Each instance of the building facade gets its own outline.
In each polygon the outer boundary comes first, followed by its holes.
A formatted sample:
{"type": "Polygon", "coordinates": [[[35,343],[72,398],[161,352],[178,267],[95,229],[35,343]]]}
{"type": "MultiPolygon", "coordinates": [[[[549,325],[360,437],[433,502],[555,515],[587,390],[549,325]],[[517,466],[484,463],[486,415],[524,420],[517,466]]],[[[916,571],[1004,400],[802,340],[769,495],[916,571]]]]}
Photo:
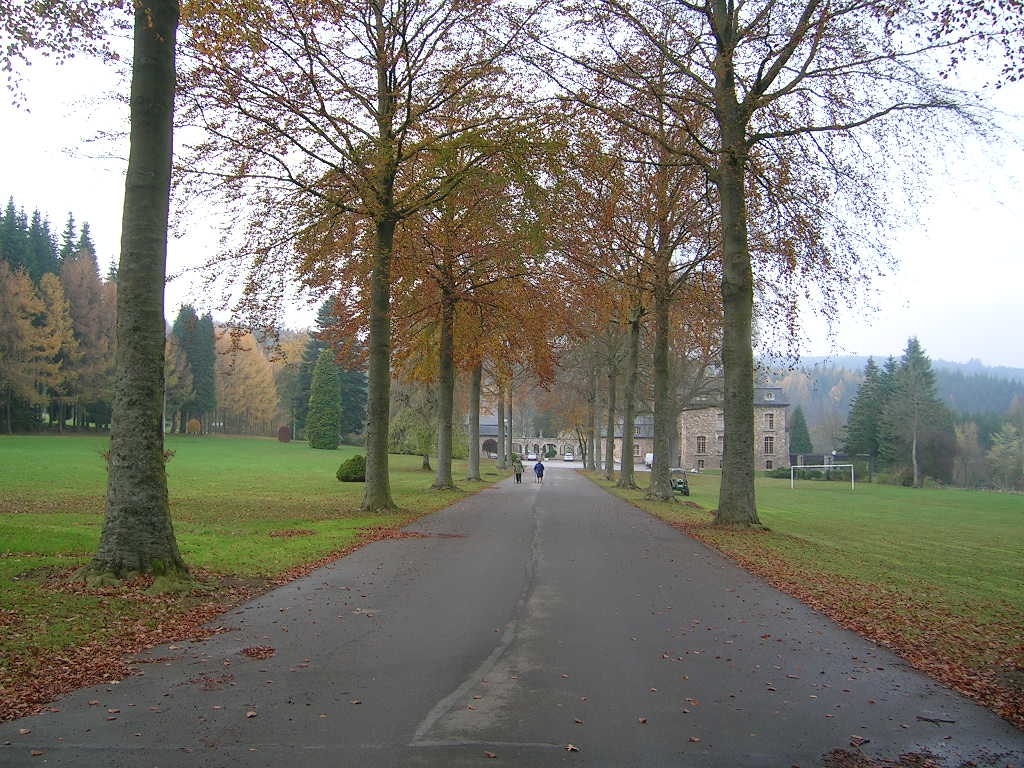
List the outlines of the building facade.
{"type": "MultiPolygon", "coordinates": [[[[693,471],[701,471],[709,469],[721,469],[725,441],[724,414],[720,403],[708,402],[707,406],[684,411],[680,418],[680,431],[681,467],[693,471]]],[[[789,404],[782,401],[782,389],[777,387],[755,387],[754,410],[755,470],[769,470],[789,466],[789,435],[788,412],[789,404]]]]}

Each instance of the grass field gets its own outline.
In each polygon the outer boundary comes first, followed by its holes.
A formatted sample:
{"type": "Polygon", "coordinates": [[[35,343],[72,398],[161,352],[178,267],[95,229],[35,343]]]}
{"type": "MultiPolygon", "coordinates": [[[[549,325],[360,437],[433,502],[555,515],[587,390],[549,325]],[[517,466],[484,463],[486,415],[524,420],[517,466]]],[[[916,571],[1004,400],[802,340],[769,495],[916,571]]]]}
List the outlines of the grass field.
{"type": "MultiPolygon", "coordinates": [[[[190,596],[155,598],[143,594],[144,583],[97,591],[67,584],[65,577],[86,562],[97,546],[103,517],[106,476],[102,453],[109,443],[105,437],[5,436],[0,437],[0,720],[40,706],[61,690],[90,681],[90,673],[103,677],[120,653],[142,646],[178,624],[183,632],[275,581],[428,513],[440,509],[500,478],[493,468],[483,467],[486,483],[462,483],[459,491],[430,491],[433,474],[422,472],[420,456],[391,456],[391,486],[400,514],[365,516],[358,511],[364,485],[339,482],[334,475],[340,463],[358,450],[314,451],[304,442],[281,443],[270,439],[168,437],[167,447],[176,453],[167,465],[172,518],[179,547],[205,589],[190,596]]],[[[465,476],[465,464],[455,463],[454,477],[465,476]]]]}
{"type": "Polygon", "coordinates": [[[717,506],[719,475],[690,475],[691,496],[672,505],[645,500],[643,491],[613,491],[716,548],[773,583],[831,615],[834,619],[900,652],[913,663],[1024,726],[1024,496],[959,490],[919,489],[862,484],[852,492],[847,482],[802,481],[792,490],[787,479],[757,479],[758,514],[767,532],[714,528],[709,512],[717,506]]]}

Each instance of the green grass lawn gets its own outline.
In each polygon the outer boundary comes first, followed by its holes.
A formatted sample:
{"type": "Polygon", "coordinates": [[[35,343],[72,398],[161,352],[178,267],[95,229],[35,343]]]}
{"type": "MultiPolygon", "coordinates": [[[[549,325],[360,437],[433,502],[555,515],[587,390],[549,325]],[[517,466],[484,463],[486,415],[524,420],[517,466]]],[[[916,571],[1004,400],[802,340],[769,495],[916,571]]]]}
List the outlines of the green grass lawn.
{"type": "Polygon", "coordinates": [[[993,707],[1021,725],[1024,719],[1024,496],[974,491],[911,488],[860,484],[852,492],[848,482],[798,481],[794,490],[785,479],[758,478],[756,484],[759,518],[768,531],[724,529],[712,526],[709,511],[717,507],[720,475],[689,475],[691,496],[673,504],[648,501],[642,491],[613,491],[713,546],[784,589],[882,643],[893,646],[914,663],[993,707]]]}
{"type": "MultiPolygon", "coordinates": [[[[375,534],[444,507],[504,476],[485,461],[483,483],[461,482],[459,491],[431,491],[432,474],[421,471],[421,456],[393,456],[389,459],[392,495],[402,512],[385,515],[364,515],[359,510],[364,484],[339,482],[334,475],[340,463],[360,450],[347,446],[335,451],[311,450],[305,442],[281,443],[272,439],[168,436],[167,447],[176,453],[167,466],[172,519],[181,554],[207,588],[205,592],[175,599],[149,600],[137,586],[111,590],[91,590],[67,586],[62,578],[87,561],[97,546],[103,518],[106,476],[103,456],[108,438],[85,436],[0,436],[0,719],[28,711],[11,704],[24,698],[32,685],[39,689],[36,706],[63,688],[57,679],[48,686],[42,678],[57,659],[75,659],[88,644],[110,642],[116,651],[127,633],[145,643],[144,634],[201,608],[221,609],[293,571],[355,546],[375,534]]],[[[455,462],[454,478],[465,476],[465,462],[455,462]]]]}

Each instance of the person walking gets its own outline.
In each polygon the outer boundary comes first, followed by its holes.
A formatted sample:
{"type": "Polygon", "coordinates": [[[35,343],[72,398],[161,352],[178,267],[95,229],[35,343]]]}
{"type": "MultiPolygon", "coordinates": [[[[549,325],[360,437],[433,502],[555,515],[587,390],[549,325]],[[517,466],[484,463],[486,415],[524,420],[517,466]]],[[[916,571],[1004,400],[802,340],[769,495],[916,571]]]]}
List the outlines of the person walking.
{"type": "Polygon", "coordinates": [[[534,471],[536,475],[536,483],[543,484],[543,480],[545,468],[540,458],[534,466],[534,471]]]}
{"type": "Polygon", "coordinates": [[[512,461],[512,467],[514,474],[516,484],[522,484],[522,477],[524,469],[523,463],[518,454],[513,454],[512,461]]]}

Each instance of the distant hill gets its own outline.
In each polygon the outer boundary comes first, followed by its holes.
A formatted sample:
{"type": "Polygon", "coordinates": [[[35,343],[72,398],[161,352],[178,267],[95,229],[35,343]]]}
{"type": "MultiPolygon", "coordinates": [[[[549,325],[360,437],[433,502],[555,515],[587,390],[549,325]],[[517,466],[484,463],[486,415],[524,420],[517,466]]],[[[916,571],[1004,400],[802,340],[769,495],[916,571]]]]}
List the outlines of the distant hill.
{"type": "MultiPolygon", "coordinates": [[[[841,445],[850,405],[862,381],[867,357],[846,356],[831,358],[803,358],[800,365],[793,370],[769,375],[767,383],[782,387],[785,399],[793,407],[802,406],[816,450],[830,450],[841,445]]],[[[990,413],[1004,414],[1015,396],[1024,397],[1024,369],[986,366],[975,359],[966,364],[935,360],[933,364],[939,395],[951,410],[958,414],[971,415],[990,413]]],[[[881,366],[887,358],[875,358],[881,366]]]]}

